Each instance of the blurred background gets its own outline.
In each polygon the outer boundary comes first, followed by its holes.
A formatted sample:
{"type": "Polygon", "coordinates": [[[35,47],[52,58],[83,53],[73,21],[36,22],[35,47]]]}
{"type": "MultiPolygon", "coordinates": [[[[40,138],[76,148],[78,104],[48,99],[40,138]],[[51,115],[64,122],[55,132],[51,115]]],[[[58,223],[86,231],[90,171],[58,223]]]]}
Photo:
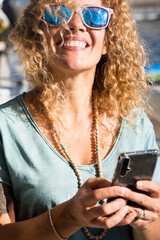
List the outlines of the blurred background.
{"type": "MultiPolygon", "coordinates": [[[[148,108],[148,114],[154,126],[158,145],[160,146],[160,0],[128,0],[131,6],[131,10],[133,17],[137,23],[137,28],[139,33],[140,39],[145,47],[148,56],[147,71],[149,75],[150,79],[153,83],[152,84],[149,98],[149,102],[150,108],[148,108]]],[[[23,66],[19,63],[11,45],[8,40],[8,36],[10,32],[14,26],[19,20],[23,14],[23,11],[29,2],[29,0],[0,0],[0,104],[4,102],[29,89],[29,87],[25,80],[23,69],[23,66]]]]}

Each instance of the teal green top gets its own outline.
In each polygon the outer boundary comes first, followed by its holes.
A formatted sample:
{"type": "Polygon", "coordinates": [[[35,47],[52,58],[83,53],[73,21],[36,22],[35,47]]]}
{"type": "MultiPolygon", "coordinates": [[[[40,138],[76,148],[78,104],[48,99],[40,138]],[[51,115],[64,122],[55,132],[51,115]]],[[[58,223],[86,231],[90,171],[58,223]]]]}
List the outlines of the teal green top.
{"type": "MultiPolygon", "coordinates": [[[[13,187],[15,202],[16,220],[19,221],[31,218],[38,215],[55,206],[71,198],[76,193],[78,188],[76,175],[65,158],[59,154],[53,146],[49,142],[43,134],[30,114],[23,100],[23,94],[0,106],[0,181],[5,183],[13,187]]],[[[102,162],[103,176],[111,180],[112,178],[116,162],[117,156],[120,152],[129,151],[141,150],[153,148],[157,148],[153,127],[147,116],[145,114],[136,118],[135,123],[136,126],[127,126],[127,119],[123,120],[117,140],[112,150],[102,162]]],[[[109,230],[103,239],[112,240],[128,240],[132,239],[130,235],[130,229],[128,225],[123,227],[115,227],[109,230]]],[[[84,183],[88,178],[96,176],[96,165],[87,165],[77,166],[83,178],[84,183]]],[[[84,234],[82,230],[81,229],[68,239],[70,240],[87,240],[88,238],[84,234]]],[[[160,182],[160,175],[158,169],[160,169],[160,161],[158,161],[154,175],[153,180],[160,182]]],[[[90,229],[93,234],[99,233],[101,229],[90,229]]]]}

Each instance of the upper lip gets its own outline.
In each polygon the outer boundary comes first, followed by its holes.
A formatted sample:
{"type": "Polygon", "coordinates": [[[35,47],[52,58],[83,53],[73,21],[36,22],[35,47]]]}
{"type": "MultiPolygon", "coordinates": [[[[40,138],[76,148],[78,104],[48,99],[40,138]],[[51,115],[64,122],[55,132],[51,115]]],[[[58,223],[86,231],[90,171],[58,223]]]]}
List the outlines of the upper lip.
{"type": "MultiPolygon", "coordinates": [[[[89,42],[84,38],[79,36],[66,36],[63,38],[65,43],[65,41],[76,41],[85,42],[86,44],[86,46],[90,46],[89,42]]],[[[59,45],[64,41],[62,40],[61,40],[57,42],[57,45],[59,45]]]]}

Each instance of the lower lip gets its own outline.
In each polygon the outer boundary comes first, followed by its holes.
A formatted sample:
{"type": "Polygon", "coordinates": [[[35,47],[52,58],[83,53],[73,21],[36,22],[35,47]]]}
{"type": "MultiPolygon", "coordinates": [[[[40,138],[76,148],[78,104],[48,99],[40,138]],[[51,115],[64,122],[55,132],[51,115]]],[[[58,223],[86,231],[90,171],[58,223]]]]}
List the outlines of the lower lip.
{"type": "Polygon", "coordinates": [[[69,47],[65,46],[61,47],[66,50],[77,51],[87,50],[86,49],[87,47],[84,48],[76,46],[69,47]]]}

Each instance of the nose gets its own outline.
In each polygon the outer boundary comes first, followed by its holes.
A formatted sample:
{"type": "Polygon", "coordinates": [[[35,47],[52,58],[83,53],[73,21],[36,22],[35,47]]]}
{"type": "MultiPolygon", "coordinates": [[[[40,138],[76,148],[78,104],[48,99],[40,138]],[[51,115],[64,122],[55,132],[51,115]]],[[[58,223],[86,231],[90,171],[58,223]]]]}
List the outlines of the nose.
{"type": "Polygon", "coordinates": [[[86,30],[86,29],[85,25],[84,25],[82,20],[78,13],[76,12],[75,11],[71,19],[72,20],[70,20],[68,25],[71,31],[74,32],[79,32],[77,31],[85,32],[86,30]]]}

